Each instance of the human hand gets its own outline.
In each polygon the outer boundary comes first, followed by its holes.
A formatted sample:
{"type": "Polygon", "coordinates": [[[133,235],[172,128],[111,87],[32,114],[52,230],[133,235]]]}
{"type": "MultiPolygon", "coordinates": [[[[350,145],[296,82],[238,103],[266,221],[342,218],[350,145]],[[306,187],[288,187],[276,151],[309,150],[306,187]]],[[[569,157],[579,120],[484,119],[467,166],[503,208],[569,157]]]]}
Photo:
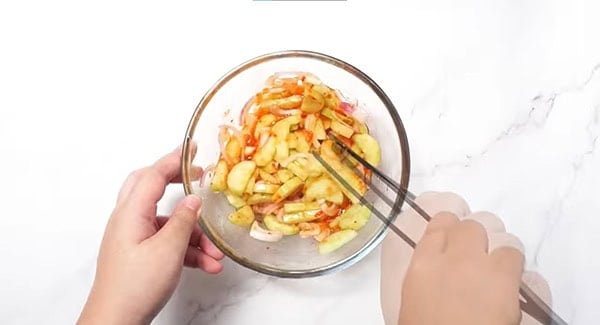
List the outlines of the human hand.
{"type": "MultiPolygon", "coordinates": [[[[475,215],[467,216],[467,219],[460,221],[456,215],[449,212],[441,212],[433,217],[415,251],[405,279],[402,294],[402,302],[399,324],[417,324],[421,325],[434,324],[482,324],[497,325],[518,324],[521,318],[519,303],[519,287],[525,259],[519,250],[509,246],[497,248],[488,254],[488,236],[486,230],[482,224],[472,219],[475,215]]],[[[482,214],[478,217],[495,218],[492,214],[482,214]]]]}
{"type": "Polygon", "coordinates": [[[181,181],[180,172],[181,149],[179,148],[164,157],[151,166],[133,172],[127,179],[120,190],[115,208],[108,222],[98,257],[95,281],[78,323],[83,324],[148,324],[166,303],[178,284],[183,266],[199,268],[208,273],[218,273],[223,269],[220,261],[224,256],[201,231],[197,223],[201,203],[198,197],[190,195],[180,201],[169,218],[156,216],[157,202],[161,199],[168,184],[181,181]]]}
{"type": "MultiPolygon", "coordinates": [[[[402,295],[404,280],[414,253],[413,249],[397,236],[389,234],[383,242],[381,256],[381,306],[384,318],[386,324],[398,324],[400,309],[403,303],[402,295]]],[[[416,200],[419,205],[432,216],[444,211],[450,212],[463,219],[472,214],[467,202],[461,197],[451,192],[427,192],[418,196],[416,200]]],[[[505,232],[502,221],[489,213],[474,213],[475,219],[484,225],[488,232],[490,250],[502,246],[511,246],[522,250],[520,242],[513,236],[505,232]]],[[[428,223],[412,209],[407,208],[393,223],[415,241],[419,242],[424,233],[428,223]]],[[[547,304],[551,304],[551,295],[548,284],[538,273],[526,271],[521,279],[540,296],[547,304]]],[[[523,312],[521,324],[540,324],[535,319],[523,312]]]]}

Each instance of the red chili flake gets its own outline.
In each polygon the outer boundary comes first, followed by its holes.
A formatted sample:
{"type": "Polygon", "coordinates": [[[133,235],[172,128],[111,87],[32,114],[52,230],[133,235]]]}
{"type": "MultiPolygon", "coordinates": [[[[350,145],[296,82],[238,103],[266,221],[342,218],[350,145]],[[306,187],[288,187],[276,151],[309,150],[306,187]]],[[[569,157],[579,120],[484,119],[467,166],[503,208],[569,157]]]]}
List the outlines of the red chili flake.
{"type": "Polygon", "coordinates": [[[317,220],[318,219],[324,219],[329,217],[322,211],[320,211],[316,213],[317,220]]]}
{"type": "Polygon", "coordinates": [[[314,133],[313,132],[308,130],[304,130],[305,135],[307,140],[307,142],[311,143],[313,139],[314,135],[314,133]]]}
{"type": "Polygon", "coordinates": [[[258,143],[257,139],[254,136],[250,135],[247,140],[246,143],[247,147],[248,146],[256,147],[258,143]]]}

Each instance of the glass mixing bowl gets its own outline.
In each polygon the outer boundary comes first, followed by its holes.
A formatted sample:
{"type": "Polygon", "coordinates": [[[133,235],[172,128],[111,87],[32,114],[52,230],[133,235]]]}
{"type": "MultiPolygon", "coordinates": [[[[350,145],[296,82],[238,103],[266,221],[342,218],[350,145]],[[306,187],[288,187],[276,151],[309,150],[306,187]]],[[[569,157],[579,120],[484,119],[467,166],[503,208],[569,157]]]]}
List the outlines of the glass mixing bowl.
{"type": "MultiPolygon", "coordinates": [[[[271,53],[254,58],[238,66],[226,74],[204,95],[193,114],[185,135],[182,162],[183,185],[186,195],[195,194],[202,198],[203,206],[199,222],[202,229],[215,245],[234,261],[257,272],[280,277],[295,278],[318,276],[346,268],[363,258],[377,246],[384,237],[387,226],[373,215],[352,241],[328,255],[320,255],[317,250],[317,242],[311,238],[302,239],[298,236],[286,236],[278,242],[263,242],[250,237],[248,230],[232,224],[227,217],[234,210],[223,194],[211,192],[208,178],[201,187],[198,179],[192,179],[191,166],[205,167],[217,163],[219,155],[219,126],[223,124],[238,126],[239,116],[248,99],[261,89],[268,77],[278,72],[301,71],[315,74],[324,83],[335,89],[346,98],[355,99],[367,115],[366,122],[370,133],[379,141],[381,148],[381,162],[378,168],[404,187],[408,189],[410,163],[408,142],[403,124],[393,104],[381,88],[363,72],[342,60],[316,52],[295,50],[271,53]],[[191,143],[197,143],[197,153],[192,160],[191,143]]],[[[390,208],[369,190],[365,196],[380,212],[389,213],[390,208]]],[[[403,197],[391,193],[397,204],[402,204],[403,197]]],[[[396,217],[389,215],[392,220],[396,217]]]]}

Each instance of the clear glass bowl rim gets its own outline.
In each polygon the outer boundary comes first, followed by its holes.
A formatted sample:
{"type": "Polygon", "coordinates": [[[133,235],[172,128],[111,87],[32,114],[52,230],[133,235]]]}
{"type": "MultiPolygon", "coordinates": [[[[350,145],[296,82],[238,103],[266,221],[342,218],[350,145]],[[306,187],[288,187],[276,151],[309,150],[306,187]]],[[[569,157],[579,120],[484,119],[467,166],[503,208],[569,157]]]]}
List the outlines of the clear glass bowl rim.
{"type": "MultiPolygon", "coordinates": [[[[196,125],[206,107],[217,92],[229,81],[239,74],[248,69],[265,62],[283,58],[308,58],[331,64],[352,74],[372,89],[382,102],[388,111],[398,132],[401,149],[401,155],[399,159],[402,163],[401,179],[400,184],[402,188],[408,188],[410,175],[410,165],[409,144],[405,128],[395,107],[390,99],[378,84],[361,70],[342,60],[319,52],[304,50],[286,50],[267,53],[253,58],[235,67],[220,78],[204,95],[197,106],[188,125],[183,142],[182,158],[181,165],[182,179],[185,195],[193,194],[189,171],[191,163],[190,155],[192,141],[196,125]]],[[[239,255],[221,243],[219,236],[215,235],[211,229],[201,217],[198,222],[202,230],[207,236],[224,254],[235,262],[245,267],[260,273],[283,278],[299,278],[314,277],[336,272],[351,266],[370,253],[383,239],[389,224],[395,220],[398,214],[390,213],[387,224],[358,251],[347,257],[329,265],[308,270],[296,271],[275,268],[256,263],[249,259],[239,255]]],[[[401,192],[397,194],[394,211],[399,211],[404,201],[404,193],[401,192]]]]}

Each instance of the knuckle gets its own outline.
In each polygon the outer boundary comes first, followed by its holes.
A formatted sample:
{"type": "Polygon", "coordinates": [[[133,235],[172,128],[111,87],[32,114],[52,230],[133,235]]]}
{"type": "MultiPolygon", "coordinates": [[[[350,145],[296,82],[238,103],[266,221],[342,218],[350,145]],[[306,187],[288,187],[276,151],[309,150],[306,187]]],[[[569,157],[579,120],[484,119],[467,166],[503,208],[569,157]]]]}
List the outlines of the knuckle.
{"type": "Polygon", "coordinates": [[[190,209],[186,207],[179,209],[173,214],[172,218],[176,219],[174,221],[178,222],[183,226],[188,227],[192,227],[196,225],[197,219],[195,213],[190,209]]]}
{"type": "Polygon", "coordinates": [[[468,204],[465,199],[461,196],[453,192],[442,192],[439,196],[440,201],[446,202],[446,206],[453,211],[456,211],[456,215],[463,215],[461,216],[467,215],[470,211],[468,204]]]}
{"type": "Polygon", "coordinates": [[[493,232],[504,232],[505,228],[504,224],[500,218],[494,214],[490,212],[486,211],[479,211],[471,214],[466,217],[465,216],[465,220],[471,220],[476,221],[482,224],[488,231],[493,232]]]}
{"type": "Polygon", "coordinates": [[[424,235],[421,240],[421,242],[426,242],[424,243],[431,242],[436,242],[444,241],[446,237],[446,236],[443,232],[439,231],[434,231],[424,234],[424,235]]]}
{"type": "Polygon", "coordinates": [[[149,168],[148,167],[144,167],[146,168],[143,168],[135,170],[128,175],[128,180],[134,182],[136,182],[143,178],[148,172],[149,168]]]}
{"type": "Polygon", "coordinates": [[[457,215],[451,212],[447,211],[441,211],[433,216],[432,220],[430,222],[430,226],[434,227],[438,227],[440,225],[446,224],[450,224],[456,222],[458,222],[459,219],[457,215]]]}
{"type": "Polygon", "coordinates": [[[501,233],[493,233],[489,235],[490,243],[489,251],[492,252],[497,249],[502,248],[511,248],[516,249],[522,256],[525,251],[524,245],[519,238],[509,233],[503,232],[501,233]]]}
{"type": "Polygon", "coordinates": [[[440,194],[438,193],[440,192],[431,191],[427,191],[422,193],[414,200],[418,203],[422,203],[427,200],[440,194]]]}
{"type": "Polygon", "coordinates": [[[437,213],[434,216],[432,221],[438,220],[438,221],[443,219],[450,220],[458,220],[458,218],[456,214],[450,211],[441,211],[437,213]]]}
{"type": "Polygon", "coordinates": [[[142,171],[142,169],[138,169],[131,172],[127,177],[127,181],[134,181],[138,179],[139,178],[142,171]]]}
{"type": "Polygon", "coordinates": [[[464,220],[460,221],[459,227],[463,228],[465,231],[479,233],[486,233],[486,230],[482,223],[479,222],[475,220],[469,219],[464,220]]]}

